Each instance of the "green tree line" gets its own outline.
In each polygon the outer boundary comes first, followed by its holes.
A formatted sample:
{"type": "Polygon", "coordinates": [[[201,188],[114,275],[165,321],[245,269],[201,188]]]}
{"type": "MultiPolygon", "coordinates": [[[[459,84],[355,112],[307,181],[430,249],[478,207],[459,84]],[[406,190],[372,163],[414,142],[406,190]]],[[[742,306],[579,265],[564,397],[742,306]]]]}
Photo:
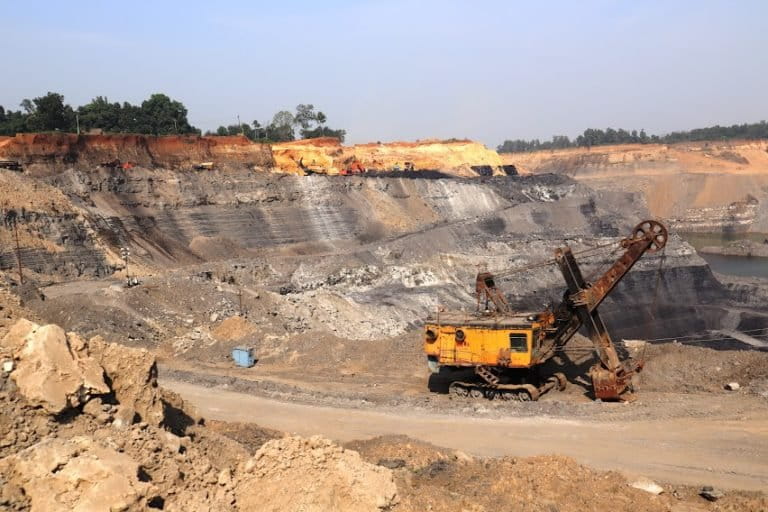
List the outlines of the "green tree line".
{"type": "Polygon", "coordinates": [[[58,93],[50,92],[44,96],[23,100],[18,111],[6,110],[0,105],[0,135],[13,135],[17,133],[58,131],[63,132],[76,132],[78,125],[81,131],[99,129],[109,133],[131,133],[155,135],[184,134],[199,134],[200,130],[191,125],[187,118],[187,108],[180,102],[172,99],[164,94],[153,94],[139,105],[133,105],[129,103],[109,102],[106,97],[98,96],[85,105],[75,108],[65,103],[64,96],[58,93]]]}
{"type": "MultiPolygon", "coordinates": [[[[77,132],[78,126],[81,132],[99,129],[106,133],[129,133],[153,135],[200,134],[200,130],[190,124],[187,118],[188,112],[183,104],[161,93],[153,94],[139,105],[133,105],[127,102],[110,102],[106,97],[98,96],[86,104],[75,108],[65,103],[63,94],[48,92],[45,96],[22,100],[19,110],[7,110],[0,104],[0,135],[12,135],[31,132],[77,132]]],[[[254,141],[278,142],[295,140],[298,134],[301,139],[325,136],[338,138],[344,141],[346,130],[328,128],[326,115],[311,104],[299,104],[294,112],[279,110],[264,127],[257,121],[220,127],[214,132],[207,132],[206,135],[243,135],[254,141]]]]}
{"type": "Polygon", "coordinates": [[[643,130],[630,130],[608,128],[604,130],[598,129],[588,129],[572,140],[567,136],[554,136],[548,141],[518,139],[514,140],[506,140],[496,148],[501,153],[527,152],[540,150],[559,149],[574,147],[587,147],[616,144],[633,143],[645,144],[652,143],[672,143],[690,141],[721,140],[736,139],[768,139],[768,124],[765,120],[757,123],[726,126],[716,126],[683,131],[672,132],[665,135],[649,135],[643,130]]]}

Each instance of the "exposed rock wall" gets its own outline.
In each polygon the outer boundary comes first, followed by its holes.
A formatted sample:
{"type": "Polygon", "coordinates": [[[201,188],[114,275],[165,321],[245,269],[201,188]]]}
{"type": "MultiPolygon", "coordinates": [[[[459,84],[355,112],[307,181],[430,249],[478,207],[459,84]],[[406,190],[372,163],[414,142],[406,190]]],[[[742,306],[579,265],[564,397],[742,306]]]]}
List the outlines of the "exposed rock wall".
{"type": "Polygon", "coordinates": [[[523,153],[502,153],[502,160],[506,163],[515,165],[520,173],[563,173],[576,177],[598,177],[607,175],[620,176],[685,173],[722,174],[742,174],[763,173],[768,167],[768,141],[705,141],[703,142],[671,144],[634,144],[599,146],[588,148],[574,148],[523,153]]]}
{"type": "Polygon", "coordinates": [[[49,185],[40,179],[10,171],[0,171],[0,271],[17,268],[16,242],[18,238],[22,263],[28,274],[42,274],[66,279],[87,276],[103,276],[111,274],[114,269],[113,263],[97,236],[94,227],[85,211],[73,202],[71,193],[49,185]]]}
{"type": "Polygon", "coordinates": [[[355,162],[372,171],[388,171],[397,167],[404,169],[407,161],[417,170],[439,170],[462,176],[476,176],[480,174],[501,173],[502,160],[497,153],[476,142],[467,140],[455,141],[428,140],[413,142],[374,143],[343,147],[337,139],[329,138],[310,139],[270,145],[253,142],[242,136],[153,136],[120,134],[100,135],[51,134],[39,133],[0,138],[0,159],[20,161],[28,172],[43,174],[60,171],[70,167],[85,168],[109,164],[114,174],[130,173],[130,169],[121,169],[122,164],[149,168],[188,169],[205,162],[211,162],[217,168],[239,166],[302,174],[313,171],[325,174],[335,174],[355,162]]]}
{"type": "MultiPolygon", "coordinates": [[[[621,191],[596,192],[570,178],[552,175],[471,179],[426,179],[383,177],[286,176],[232,169],[213,172],[185,172],[137,167],[128,175],[118,175],[106,169],[70,170],[46,177],[42,184],[64,193],[93,232],[91,243],[116,265],[120,247],[130,246],[135,270],[145,272],[236,257],[259,264],[245,263],[243,267],[255,270],[237,275],[238,283],[278,290],[271,310],[279,315],[261,320],[292,332],[327,330],[346,338],[367,339],[402,334],[423,319],[438,302],[455,308],[469,307],[475,299],[467,292],[478,266],[499,271],[551,259],[555,248],[567,243],[579,248],[627,235],[632,226],[648,214],[639,196],[621,191]]],[[[713,276],[697,274],[706,264],[676,239],[667,251],[666,267],[682,273],[661,291],[697,303],[708,299],[705,287],[715,288],[713,276]]],[[[562,277],[548,269],[514,276],[504,287],[521,307],[539,309],[543,300],[562,294],[562,277]]],[[[147,322],[107,293],[94,308],[92,316],[102,330],[119,332],[139,322],[147,330],[147,322]]],[[[68,328],[94,333],[94,325],[84,325],[70,309],[71,300],[50,298],[39,307],[68,328]]],[[[646,310],[652,302],[654,277],[651,272],[635,294],[622,296],[628,300],[642,299],[638,308],[646,310]]],[[[585,261],[591,272],[612,260],[585,261]]],[[[140,339],[156,339],[160,333],[141,332],[140,339]]],[[[156,317],[157,326],[167,324],[167,313],[156,317]]],[[[656,265],[658,260],[638,265],[639,270],[656,265]]],[[[144,314],[153,319],[156,309],[147,307],[144,314]]],[[[621,314],[622,299],[615,302],[617,315],[621,314]]],[[[51,261],[65,261],[50,251],[51,261]]]]}
{"type": "MultiPolygon", "coordinates": [[[[617,187],[594,190],[587,183],[556,175],[509,176],[472,179],[376,176],[288,176],[234,167],[212,171],[182,171],[138,166],[125,173],[98,167],[68,169],[36,178],[7,171],[0,171],[23,194],[47,194],[56,201],[50,206],[38,195],[28,206],[40,205],[36,222],[20,222],[23,264],[44,278],[98,277],[122,267],[120,247],[130,247],[132,271],[143,275],[162,273],[181,266],[237,258],[241,260],[224,279],[237,279],[237,284],[269,289],[272,293],[258,322],[283,335],[314,330],[354,339],[374,339],[402,334],[416,325],[439,303],[455,308],[469,307],[474,300],[468,289],[478,268],[500,271],[551,259],[554,249],[566,243],[580,249],[624,236],[649,213],[642,197],[617,187]]],[[[149,292],[127,306],[118,292],[94,287],[72,299],[72,292],[33,303],[36,311],[70,329],[108,334],[130,332],[147,345],[166,339],[166,328],[182,338],[185,330],[179,303],[148,306],[149,292]]],[[[661,290],[667,296],[707,306],[717,285],[702,260],[676,238],[667,250],[666,269],[681,272],[661,290]]],[[[504,287],[518,306],[538,310],[544,301],[562,294],[562,278],[551,268],[512,276],[504,287]]],[[[635,303],[642,312],[623,324],[630,331],[647,322],[644,316],[653,302],[655,258],[638,264],[637,271],[649,271],[635,294],[619,294],[605,306],[606,317],[621,317],[622,304],[635,303]]],[[[7,227],[0,230],[9,242],[0,258],[4,270],[14,277],[13,232],[7,227]]],[[[235,313],[230,308],[211,309],[204,301],[183,306],[203,315],[235,313]]],[[[583,262],[590,274],[612,262],[609,258],[583,262]]],[[[669,314],[672,327],[682,330],[682,313],[669,314]]],[[[190,347],[202,336],[198,333],[178,346],[190,347]]],[[[202,294],[191,286],[189,293],[202,294]]]]}
{"type": "Polygon", "coordinates": [[[437,170],[460,176],[470,177],[485,173],[502,174],[502,160],[497,153],[476,142],[467,140],[455,141],[428,140],[412,142],[372,143],[343,147],[337,139],[327,138],[319,138],[272,145],[272,149],[277,167],[286,172],[302,173],[306,171],[327,174],[337,174],[355,162],[369,171],[390,171],[395,168],[404,169],[407,163],[412,164],[415,170],[437,170]]]}
{"type": "Polygon", "coordinates": [[[674,227],[682,231],[715,232],[768,232],[768,141],[745,141],[711,142],[694,143],[605,146],[501,155],[504,162],[515,166],[522,173],[541,173],[552,172],[569,175],[599,190],[630,190],[642,193],[653,216],[665,219],[674,227]]]}
{"type": "Polygon", "coordinates": [[[18,160],[30,171],[44,173],[74,165],[82,167],[93,166],[116,161],[145,167],[188,168],[203,162],[212,162],[219,165],[240,165],[268,168],[274,166],[269,146],[252,142],[243,136],[211,137],[185,136],[107,135],[40,134],[18,134],[14,137],[0,140],[0,159],[18,160]]]}

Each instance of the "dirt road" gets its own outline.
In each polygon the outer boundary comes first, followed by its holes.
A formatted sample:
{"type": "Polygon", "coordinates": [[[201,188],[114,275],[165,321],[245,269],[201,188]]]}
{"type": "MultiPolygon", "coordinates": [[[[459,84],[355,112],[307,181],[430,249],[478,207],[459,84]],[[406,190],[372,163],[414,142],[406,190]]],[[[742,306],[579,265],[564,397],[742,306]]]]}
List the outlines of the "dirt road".
{"type": "Polygon", "coordinates": [[[282,402],[185,383],[169,381],[162,383],[197,406],[206,418],[228,421],[253,422],[261,426],[302,435],[319,434],[341,442],[383,435],[405,435],[441,446],[483,456],[557,454],[570,456],[581,462],[596,468],[619,470],[630,475],[642,475],[672,483],[691,485],[708,485],[747,490],[765,490],[768,486],[768,412],[760,412],[746,420],[721,418],[704,421],[700,419],[667,419],[618,423],[599,421],[577,421],[542,417],[493,419],[456,417],[422,413],[394,414],[355,409],[343,409],[282,402]]]}

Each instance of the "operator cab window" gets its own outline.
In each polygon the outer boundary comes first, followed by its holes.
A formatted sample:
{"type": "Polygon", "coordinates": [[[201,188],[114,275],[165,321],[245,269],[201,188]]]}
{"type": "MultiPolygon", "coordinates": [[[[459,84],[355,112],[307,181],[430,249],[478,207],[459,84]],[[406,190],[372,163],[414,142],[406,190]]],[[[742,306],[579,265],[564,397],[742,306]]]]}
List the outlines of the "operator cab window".
{"type": "Polygon", "coordinates": [[[510,348],[511,352],[528,352],[527,341],[527,335],[523,333],[509,333],[510,344],[510,348]]]}

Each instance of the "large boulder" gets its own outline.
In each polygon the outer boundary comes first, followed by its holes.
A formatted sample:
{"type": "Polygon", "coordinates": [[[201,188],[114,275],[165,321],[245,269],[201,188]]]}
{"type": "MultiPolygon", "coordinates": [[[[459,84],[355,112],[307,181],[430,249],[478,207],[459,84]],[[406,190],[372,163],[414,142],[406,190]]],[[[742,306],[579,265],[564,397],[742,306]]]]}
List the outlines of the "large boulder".
{"type": "MultiPolygon", "coordinates": [[[[75,437],[67,440],[56,438],[47,439],[16,454],[0,460],[0,473],[5,481],[4,494],[12,494],[28,501],[31,512],[84,511],[122,511],[145,510],[151,486],[139,480],[139,465],[127,455],[97,444],[91,439],[84,437],[75,437]]],[[[12,497],[4,495],[4,500],[12,497]]]]}
{"type": "Polygon", "coordinates": [[[0,341],[0,346],[1,346],[11,352],[14,353],[23,348],[27,341],[26,336],[39,327],[38,325],[26,319],[20,319],[12,326],[4,337],[0,341]]]}
{"type": "Polygon", "coordinates": [[[62,329],[55,325],[40,326],[26,320],[19,320],[3,339],[2,346],[11,350],[17,366],[11,375],[21,394],[31,403],[42,407],[51,414],[58,414],[70,408],[82,405],[93,395],[110,393],[110,389],[105,381],[102,367],[89,353],[85,344],[76,336],[70,340],[62,329]]]}
{"type": "Polygon", "coordinates": [[[389,509],[398,502],[392,470],[365,462],[357,452],[342,448],[328,440],[317,436],[307,439],[296,437],[288,437],[267,442],[257,452],[254,457],[241,466],[235,491],[238,509],[243,511],[318,512],[330,510],[345,512],[376,512],[389,509]],[[300,482],[301,486],[289,485],[288,482],[300,482]]]}
{"type": "Polygon", "coordinates": [[[162,393],[157,384],[157,369],[155,357],[145,349],[137,349],[106,342],[101,337],[94,337],[89,342],[90,351],[105,371],[116,399],[122,409],[137,414],[141,420],[156,426],[160,425],[164,418],[164,410],[162,400],[162,393]]]}
{"type": "MultiPolygon", "coordinates": [[[[157,367],[155,357],[145,349],[137,349],[106,342],[98,336],[86,341],[74,333],[66,333],[56,325],[41,326],[23,319],[18,321],[0,341],[0,354],[11,354],[16,362],[11,376],[21,393],[29,403],[42,407],[51,414],[59,414],[69,409],[82,406],[94,395],[111,395],[118,405],[115,421],[124,427],[140,420],[155,426],[164,426],[181,435],[187,427],[200,421],[197,411],[174,393],[160,388],[157,383],[157,367]]],[[[93,407],[97,415],[99,407],[93,407]]]]}

